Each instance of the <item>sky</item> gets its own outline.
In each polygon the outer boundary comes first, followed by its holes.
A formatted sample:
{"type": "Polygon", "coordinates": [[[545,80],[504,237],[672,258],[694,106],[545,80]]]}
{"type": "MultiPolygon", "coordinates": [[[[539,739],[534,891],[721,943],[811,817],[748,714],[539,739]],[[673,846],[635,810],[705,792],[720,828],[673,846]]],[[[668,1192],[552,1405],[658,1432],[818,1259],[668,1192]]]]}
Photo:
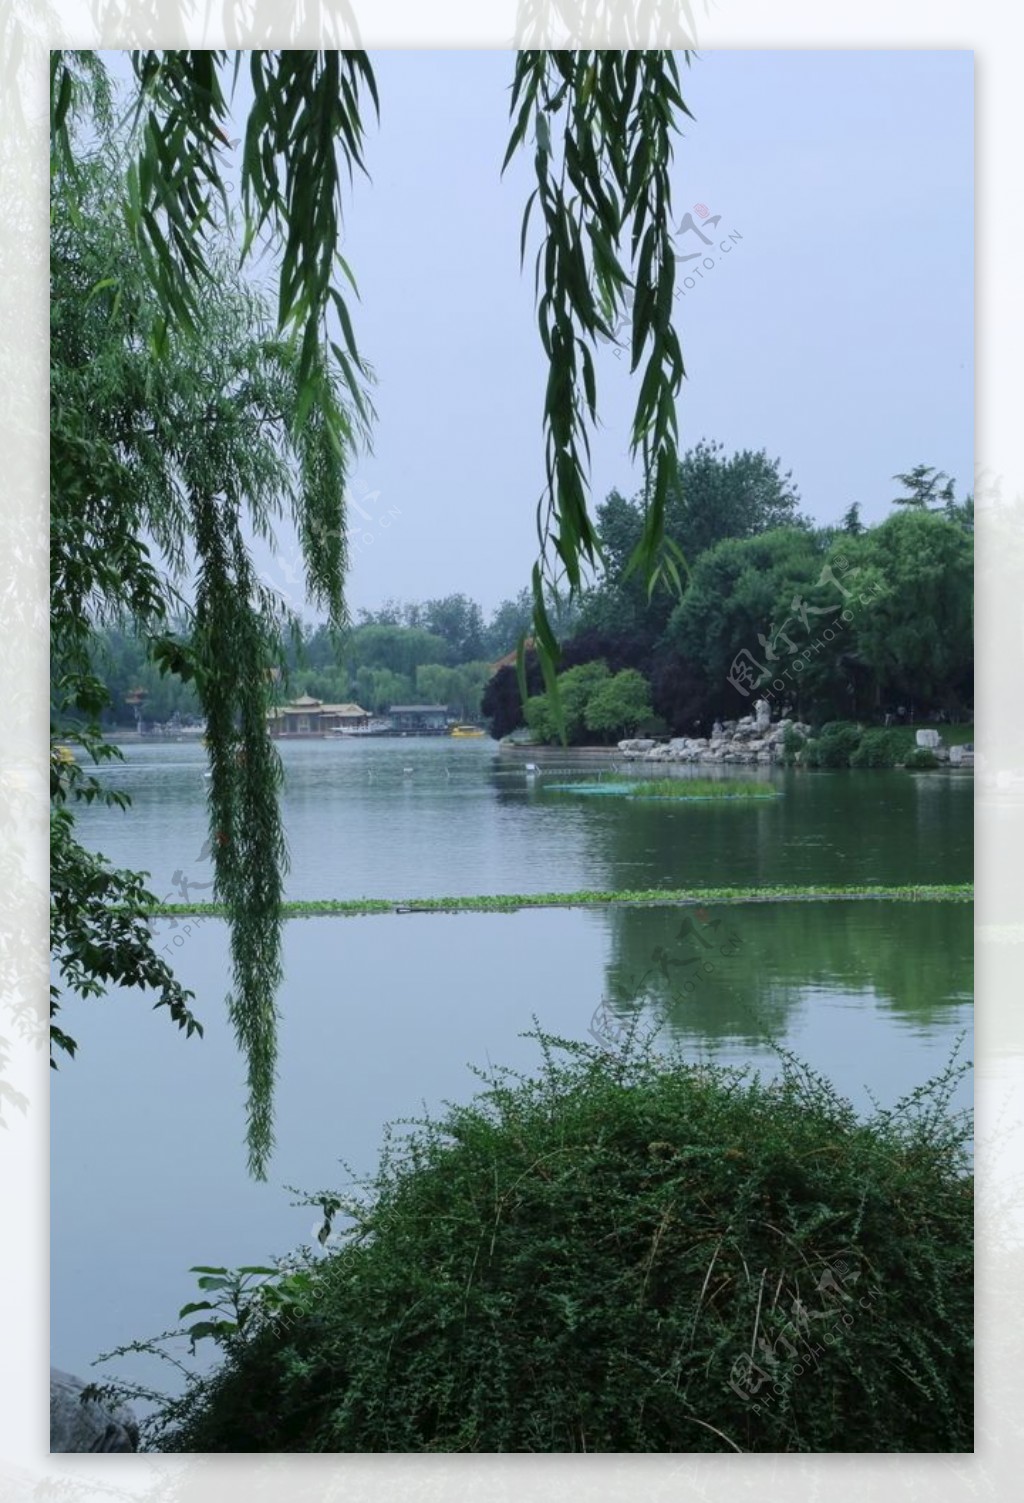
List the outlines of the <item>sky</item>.
{"type": "MultiPolygon", "coordinates": [[[[793,474],[805,513],[818,523],[836,521],[855,500],[865,522],[882,520],[900,488],[891,477],[922,462],[951,474],[960,496],[973,489],[973,58],[969,52],[806,52],[707,52],[683,71],[683,94],[693,114],[677,142],[673,176],[675,215],[718,219],[707,266],[675,303],[687,374],[678,406],[682,450],[705,436],[734,450],[763,448],[793,474]]],[[[533,254],[520,270],[518,231],[532,180],[532,150],[501,176],[512,65],[508,52],[374,53],[382,119],[369,125],[366,159],[371,181],[356,181],[341,248],[359,283],[356,338],[377,374],[375,446],[353,468],[350,608],[466,592],[489,611],[525,586],[537,551],[536,507],[543,488],[542,408],[546,374],[533,308],[533,254]]],[[[593,450],[590,496],[595,507],[613,489],[634,494],[641,478],[627,448],[635,389],[622,358],[605,346],[598,364],[600,428],[593,450]]],[[[261,560],[265,578],[297,600],[294,543],[261,560]]],[[[680,254],[706,249],[686,230],[676,238],[680,254]]]]}

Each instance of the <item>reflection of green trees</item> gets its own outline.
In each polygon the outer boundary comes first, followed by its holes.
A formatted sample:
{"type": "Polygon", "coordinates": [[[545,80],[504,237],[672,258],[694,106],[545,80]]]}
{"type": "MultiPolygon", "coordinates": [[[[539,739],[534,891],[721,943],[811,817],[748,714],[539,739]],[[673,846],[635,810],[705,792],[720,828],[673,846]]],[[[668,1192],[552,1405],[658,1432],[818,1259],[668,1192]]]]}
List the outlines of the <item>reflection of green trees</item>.
{"type": "Polygon", "coordinates": [[[867,993],[908,1020],[929,1024],[939,1019],[947,1006],[973,996],[971,905],[849,902],[713,906],[702,923],[693,909],[614,909],[606,994],[614,1011],[621,1014],[634,996],[651,1004],[672,1030],[714,1038],[751,1038],[784,1031],[792,1006],[814,987],[844,993],[867,993]],[[700,975],[701,961],[714,968],[700,975]]]}
{"type": "MultiPolygon", "coordinates": [[[[709,888],[714,886],[908,884],[971,881],[973,866],[971,787],[944,775],[923,789],[920,778],[904,772],[771,772],[771,782],[784,793],[779,800],[674,806],[603,799],[589,818],[595,870],[608,873],[601,881],[619,890],[644,886],[709,888]]],[[[723,766],[722,777],[747,776],[746,770],[723,766]]],[[[707,776],[709,768],[697,764],[692,775],[707,776]]]]}

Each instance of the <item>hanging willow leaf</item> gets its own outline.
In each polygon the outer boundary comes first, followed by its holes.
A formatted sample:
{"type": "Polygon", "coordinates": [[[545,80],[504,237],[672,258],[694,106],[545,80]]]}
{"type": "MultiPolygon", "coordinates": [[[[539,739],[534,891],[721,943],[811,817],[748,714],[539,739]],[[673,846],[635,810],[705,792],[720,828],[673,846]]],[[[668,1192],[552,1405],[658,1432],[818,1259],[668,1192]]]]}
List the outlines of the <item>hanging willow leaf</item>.
{"type": "MultiPolygon", "coordinates": [[[[56,712],[58,737],[68,740],[67,716],[97,720],[109,697],[91,692],[92,627],[97,620],[125,618],[151,640],[151,655],[162,671],[194,682],[208,723],[210,838],[216,890],[228,913],[232,971],[229,1011],[248,1074],[247,1141],[251,1173],[263,1178],[272,1146],[282,887],[286,858],[279,802],[280,765],[266,729],[287,620],[255,576],[246,531],[270,539],[275,519],[289,514],[306,554],[308,592],[337,628],[345,623],[345,481],[355,428],[342,385],[315,340],[307,379],[299,380],[300,337],[279,337],[260,296],[238,274],[233,246],[211,238],[205,248],[210,283],[192,311],[191,334],[151,293],[158,252],[126,235],[118,193],[122,144],[114,138],[107,151],[53,178],[51,393],[51,530],[53,663],[72,703],[56,712]],[[144,538],[150,537],[170,563],[169,577],[154,568],[144,538]],[[150,358],[154,338],[167,347],[163,360],[150,358]]],[[[92,973],[156,986],[173,1019],[188,1032],[196,1029],[183,993],[153,948],[140,884],[114,872],[102,876],[103,892],[123,891],[137,918],[113,968],[92,973]]],[[[81,884],[101,879],[60,826],[56,890],[67,897],[54,928],[58,972],[80,991],[90,967],[76,962],[97,919],[81,884]]]]}
{"type": "Polygon", "coordinates": [[[542,228],[537,257],[537,318],[549,369],[543,413],[546,436],[547,488],[537,512],[540,556],[533,580],[535,645],[547,684],[554,685],[559,651],[544,601],[565,576],[571,595],[582,587],[582,569],[600,564],[600,542],[587,507],[590,432],[598,417],[597,381],[592,352],[599,338],[612,339],[632,288],[631,370],[644,369],[630,433],[631,450],[654,480],[643,535],[631,566],[643,569],[651,587],[662,576],[682,588],[676,559],[661,559],[665,494],[676,463],[677,423],[675,405],[685,373],[680,344],[671,322],[675,266],[671,232],[670,166],[676,113],[685,112],[675,59],[670,52],[522,52],[517,57],[509,110],[513,123],[502,171],[526,142],[533,119],[536,185],[524,211],[520,251],[524,264],[532,209],[539,205],[542,228]],[[561,568],[555,574],[551,546],[561,568]]]}

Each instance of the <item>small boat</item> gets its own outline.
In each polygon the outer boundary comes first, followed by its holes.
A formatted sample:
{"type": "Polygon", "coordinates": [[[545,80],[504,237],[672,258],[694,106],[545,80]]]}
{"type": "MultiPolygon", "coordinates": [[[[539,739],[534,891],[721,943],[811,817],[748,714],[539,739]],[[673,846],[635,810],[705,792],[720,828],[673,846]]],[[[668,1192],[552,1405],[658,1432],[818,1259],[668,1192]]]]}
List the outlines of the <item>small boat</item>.
{"type": "Polygon", "coordinates": [[[456,725],[451,728],[449,733],[451,737],[458,739],[483,738],[486,734],[485,730],[473,725],[456,725]]]}
{"type": "Polygon", "coordinates": [[[331,735],[348,738],[385,735],[391,733],[392,727],[390,720],[386,719],[372,719],[366,725],[347,727],[332,727],[331,735]]]}

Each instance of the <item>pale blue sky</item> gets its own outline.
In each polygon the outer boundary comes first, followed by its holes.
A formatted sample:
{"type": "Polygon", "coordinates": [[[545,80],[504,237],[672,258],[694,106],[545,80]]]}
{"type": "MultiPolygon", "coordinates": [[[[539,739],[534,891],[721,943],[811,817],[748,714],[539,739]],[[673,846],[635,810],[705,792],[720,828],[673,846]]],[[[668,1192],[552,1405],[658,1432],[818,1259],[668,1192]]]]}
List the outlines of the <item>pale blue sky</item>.
{"type": "MultiPolygon", "coordinates": [[[[887,515],[894,473],[923,461],[952,473],[961,494],[973,486],[973,57],[967,52],[707,53],[684,72],[684,95],[695,116],[676,146],[675,201],[679,216],[699,202],[720,215],[714,265],[677,306],[688,376],[679,407],[682,444],[713,436],[732,448],[764,447],[793,471],[809,515],[834,521],[856,499],[867,521],[887,515]],[[718,253],[718,234],[742,234],[729,255],[718,253]]],[[[524,585],[535,553],[534,508],[542,486],[544,366],[532,310],[532,271],[518,271],[518,232],[533,165],[525,158],[500,179],[512,61],[507,53],[415,53],[375,54],[382,104],[381,128],[371,127],[367,159],[374,183],[357,185],[344,250],[359,280],[358,337],[379,375],[376,453],[360,464],[352,489],[367,514],[387,517],[354,556],[349,592],[353,606],[466,590],[489,608],[524,585]]],[[[627,455],[632,389],[622,366],[606,349],[600,369],[603,428],[594,450],[593,495],[596,503],[614,486],[632,493],[639,478],[627,455]]],[[[691,234],[682,236],[679,251],[702,249],[691,234]]]]}

